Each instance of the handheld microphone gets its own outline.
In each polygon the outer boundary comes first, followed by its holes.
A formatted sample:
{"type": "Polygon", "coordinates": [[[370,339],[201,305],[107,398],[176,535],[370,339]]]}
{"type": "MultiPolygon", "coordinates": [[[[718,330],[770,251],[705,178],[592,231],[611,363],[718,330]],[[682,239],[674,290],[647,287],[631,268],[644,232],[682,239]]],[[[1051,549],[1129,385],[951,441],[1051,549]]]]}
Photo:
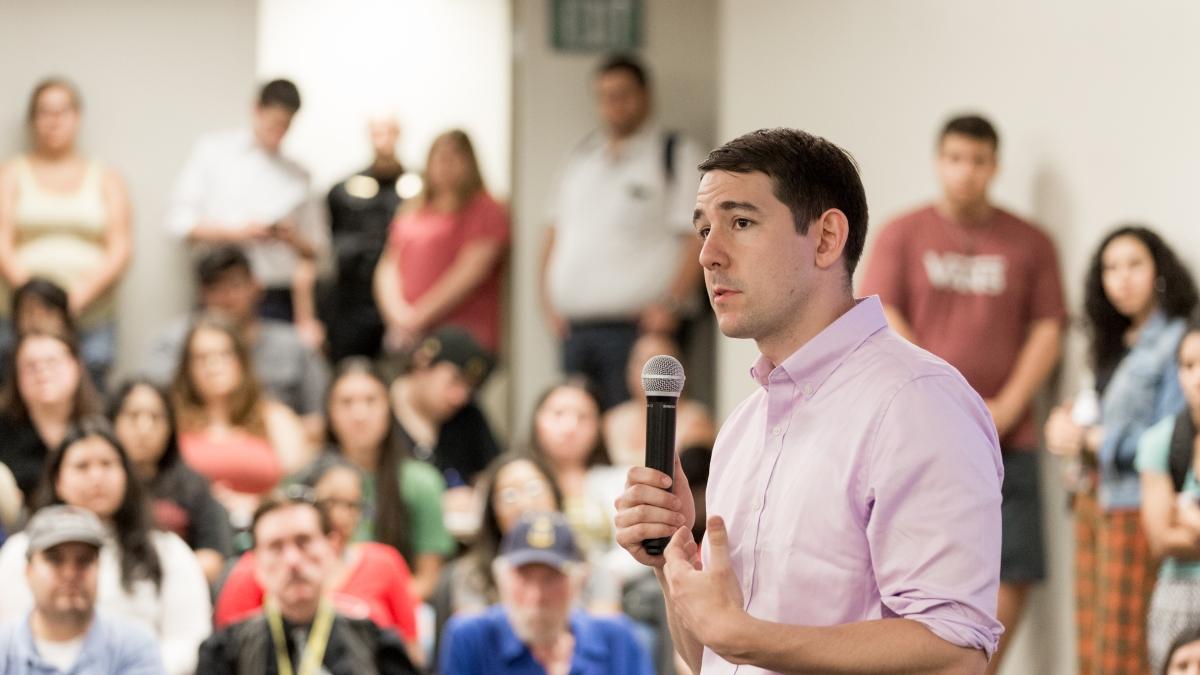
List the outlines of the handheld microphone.
{"type": "MultiPolygon", "coordinates": [[[[657,355],[648,360],[642,369],[642,382],[647,404],[647,415],[645,465],[674,478],[676,418],[676,406],[684,385],[685,378],[683,367],[676,358],[666,355],[657,355]]],[[[661,555],[669,541],[669,536],[643,540],[643,546],[650,555],[661,555]]]]}

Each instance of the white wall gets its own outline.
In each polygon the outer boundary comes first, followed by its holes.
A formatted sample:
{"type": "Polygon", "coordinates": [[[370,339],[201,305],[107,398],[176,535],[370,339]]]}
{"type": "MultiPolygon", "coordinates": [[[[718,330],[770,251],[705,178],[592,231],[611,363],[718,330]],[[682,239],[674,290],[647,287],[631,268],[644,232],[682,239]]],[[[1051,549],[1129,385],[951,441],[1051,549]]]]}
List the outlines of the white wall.
{"type": "Polygon", "coordinates": [[[132,201],[135,244],[132,265],[119,295],[120,356],[118,372],[137,369],[136,355],[148,345],[154,330],[170,317],[189,307],[192,283],[190,270],[180,246],[167,238],[162,224],[168,193],[196,136],[211,129],[238,124],[245,118],[246,106],[254,86],[255,5],[239,0],[212,0],[202,3],[108,0],[102,3],[45,0],[0,3],[0,45],[4,46],[3,66],[0,70],[0,158],[25,149],[24,118],[28,95],[36,81],[51,74],[65,75],[79,86],[84,102],[81,150],[119,169],[128,186],[132,201]]]}
{"type": "MultiPolygon", "coordinates": [[[[1200,53],[1194,30],[1200,23],[1200,5],[1162,0],[1133,4],[1082,0],[1037,1],[849,0],[724,0],[720,5],[720,134],[723,139],[763,126],[795,126],[823,135],[852,151],[861,165],[875,226],[937,193],[931,165],[934,135],[946,115],[960,110],[980,110],[994,119],[1002,136],[1002,172],[993,191],[997,202],[1040,221],[1058,243],[1071,307],[1078,312],[1087,257],[1104,231],[1123,219],[1142,220],[1159,229],[1187,260],[1194,261],[1200,234],[1195,225],[1194,181],[1200,174],[1200,90],[1186,83],[1200,53]]],[[[1070,532],[1063,499],[1048,461],[1043,476],[1052,580],[1035,595],[1030,621],[1020,632],[1006,673],[1065,673],[1073,671],[1073,631],[1070,589],[1070,532]]],[[[723,412],[750,390],[744,369],[755,354],[752,344],[725,341],[720,349],[723,412]]],[[[1071,382],[1082,354],[1076,336],[1066,363],[1071,382]]]]}
{"type": "Polygon", "coordinates": [[[423,168],[430,141],[438,134],[453,127],[464,128],[473,139],[488,187],[501,198],[509,195],[511,105],[509,4],[504,0],[352,0],[334,3],[321,0],[260,0],[257,69],[260,78],[289,77],[300,87],[303,105],[286,140],[285,150],[311,170],[316,188],[322,191],[369,163],[371,155],[366,133],[366,118],[380,111],[395,111],[402,123],[401,158],[410,168],[423,168]]]}
{"type": "MultiPolygon", "coordinates": [[[[514,188],[513,195],[514,235],[510,329],[510,357],[514,366],[514,430],[524,433],[536,397],[559,373],[559,347],[546,328],[538,298],[540,253],[547,223],[546,216],[558,172],[568,152],[596,125],[591,78],[602,54],[555,53],[550,45],[547,0],[512,0],[514,23],[514,188]]],[[[706,145],[713,141],[717,95],[714,77],[717,68],[715,0],[649,0],[644,3],[644,47],[639,53],[651,71],[658,118],[664,127],[681,130],[706,145]]]]}

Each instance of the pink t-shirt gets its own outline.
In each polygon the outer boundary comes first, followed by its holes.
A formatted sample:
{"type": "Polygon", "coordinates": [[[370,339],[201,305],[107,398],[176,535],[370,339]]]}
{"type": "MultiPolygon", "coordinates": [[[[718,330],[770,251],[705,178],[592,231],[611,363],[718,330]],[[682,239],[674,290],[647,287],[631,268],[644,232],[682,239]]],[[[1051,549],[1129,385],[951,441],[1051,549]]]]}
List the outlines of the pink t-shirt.
{"type": "Polygon", "coordinates": [[[237,431],[218,439],[204,432],[182,432],[179,436],[180,453],[187,465],[214,484],[221,484],[237,492],[259,495],[265,494],[273,489],[285,475],[279,458],[271,444],[264,438],[242,431],[237,431]]]}
{"type": "MultiPolygon", "coordinates": [[[[745,611],[759,619],[799,626],[830,626],[883,618],[916,620],[950,644],[993,653],[1002,629],[996,617],[1000,559],[1002,463],[994,426],[982,400],[953,368],[889,330],[878,297],[863,300],[777,366],[761,356],[751,371],[759,387],[725,420],[715,444],[706,495],[706,513],[722,516],[727,524],[732,569],[742,589],[745,611]]],[[[702,673],[753,675],[767,671],[747,665],[736,667],[705,648],[702,673]]],[[[702,548],[706,566],[711,550],[702,548]]]]}
{"type": "MultiPolygon", "coordinates": [[[[863,295],[878,294],[884,303],[898,309],[912,327],[917,344],[955,366],[984,399],[996,396],[1008,381],[1033,322],[1042,319],[1066,320],[1066,313],[1056,252],[1053,243],[1040,229],[999,208],[993,209],[990,221],[970,229],[948,220],[932,206],[902,216],[885,226],[876,239],[860,290],[863,295]]],[[[1020,421],[1001,439],[1006,448],[1033,450],[1038,442],[1032,412],[1027,408],[1020,421]]]]}
{"type": "MultiPolygon", "coordinates": [[[[398,263],[404,299],[410,303],[417,301],[446,273],[464,247],[477,241],[492,240],[506,245],[511,235],[507,211],[486,193],[480,193],[458,213],[444,213],[426,208],[402,215],[393,223],[389,244],[391,254],[398,263]]],[[[494,352],[499,348],[499,310],[501,283],[501,266],[497,265],[487,278],[456,307],[438,321],[437,326],[456,325],[466,330],[484,347],[494,352]]]]}

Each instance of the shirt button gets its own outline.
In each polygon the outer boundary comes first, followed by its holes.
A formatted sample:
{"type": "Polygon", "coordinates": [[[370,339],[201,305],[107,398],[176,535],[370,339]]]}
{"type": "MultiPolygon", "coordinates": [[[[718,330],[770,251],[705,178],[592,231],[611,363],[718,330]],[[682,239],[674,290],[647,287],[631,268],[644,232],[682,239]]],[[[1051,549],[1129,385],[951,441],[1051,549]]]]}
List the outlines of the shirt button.
{"type": "Polygon", "coordinates": [[[780,436],[782,432],[782,431],[780,426],[777,425],[772,428],[772,434],[775,436],[780,436]]]}
{"type": "Polygon", "coordinates": [[[757,497],[753,504],[753,510],[757,512],[763,508],[763,497],[757,497]]]}
{"type": "Polygon", "coordinates": [[[804,383],[802,387],[802,391],[805,396],[811,396],[814,390],[812,383],[804,383]]]}

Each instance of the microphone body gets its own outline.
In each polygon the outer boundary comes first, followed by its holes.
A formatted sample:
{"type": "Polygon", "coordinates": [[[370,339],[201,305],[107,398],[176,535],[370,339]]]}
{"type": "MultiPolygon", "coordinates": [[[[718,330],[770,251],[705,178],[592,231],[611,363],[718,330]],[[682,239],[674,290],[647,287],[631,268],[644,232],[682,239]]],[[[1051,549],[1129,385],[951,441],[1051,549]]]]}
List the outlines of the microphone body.
{"type": "MultiPolygon", "coordinates": [[[[677,398],[667,396],[647,396],[647,407],[646,446],[645,465],[664,473],[674,478],[674,458],[677,398]]],[[[661,555],[670,539],[664,537],[644,540],[643,546],[650,555],[661,555]]]]}
{"type": "MultiPolygon", "coordinates": [[[[676,408],[685,380],[683,368],[676,358],[660,354],[648,360],[642,369],[642,380],[647,402],[647,415],[645,465],[674,478],[676,421],[676,408]]],[[[661,555],[669,542],[669,536],[643,540],[643,547],[650,555],[661,555]]]]}

